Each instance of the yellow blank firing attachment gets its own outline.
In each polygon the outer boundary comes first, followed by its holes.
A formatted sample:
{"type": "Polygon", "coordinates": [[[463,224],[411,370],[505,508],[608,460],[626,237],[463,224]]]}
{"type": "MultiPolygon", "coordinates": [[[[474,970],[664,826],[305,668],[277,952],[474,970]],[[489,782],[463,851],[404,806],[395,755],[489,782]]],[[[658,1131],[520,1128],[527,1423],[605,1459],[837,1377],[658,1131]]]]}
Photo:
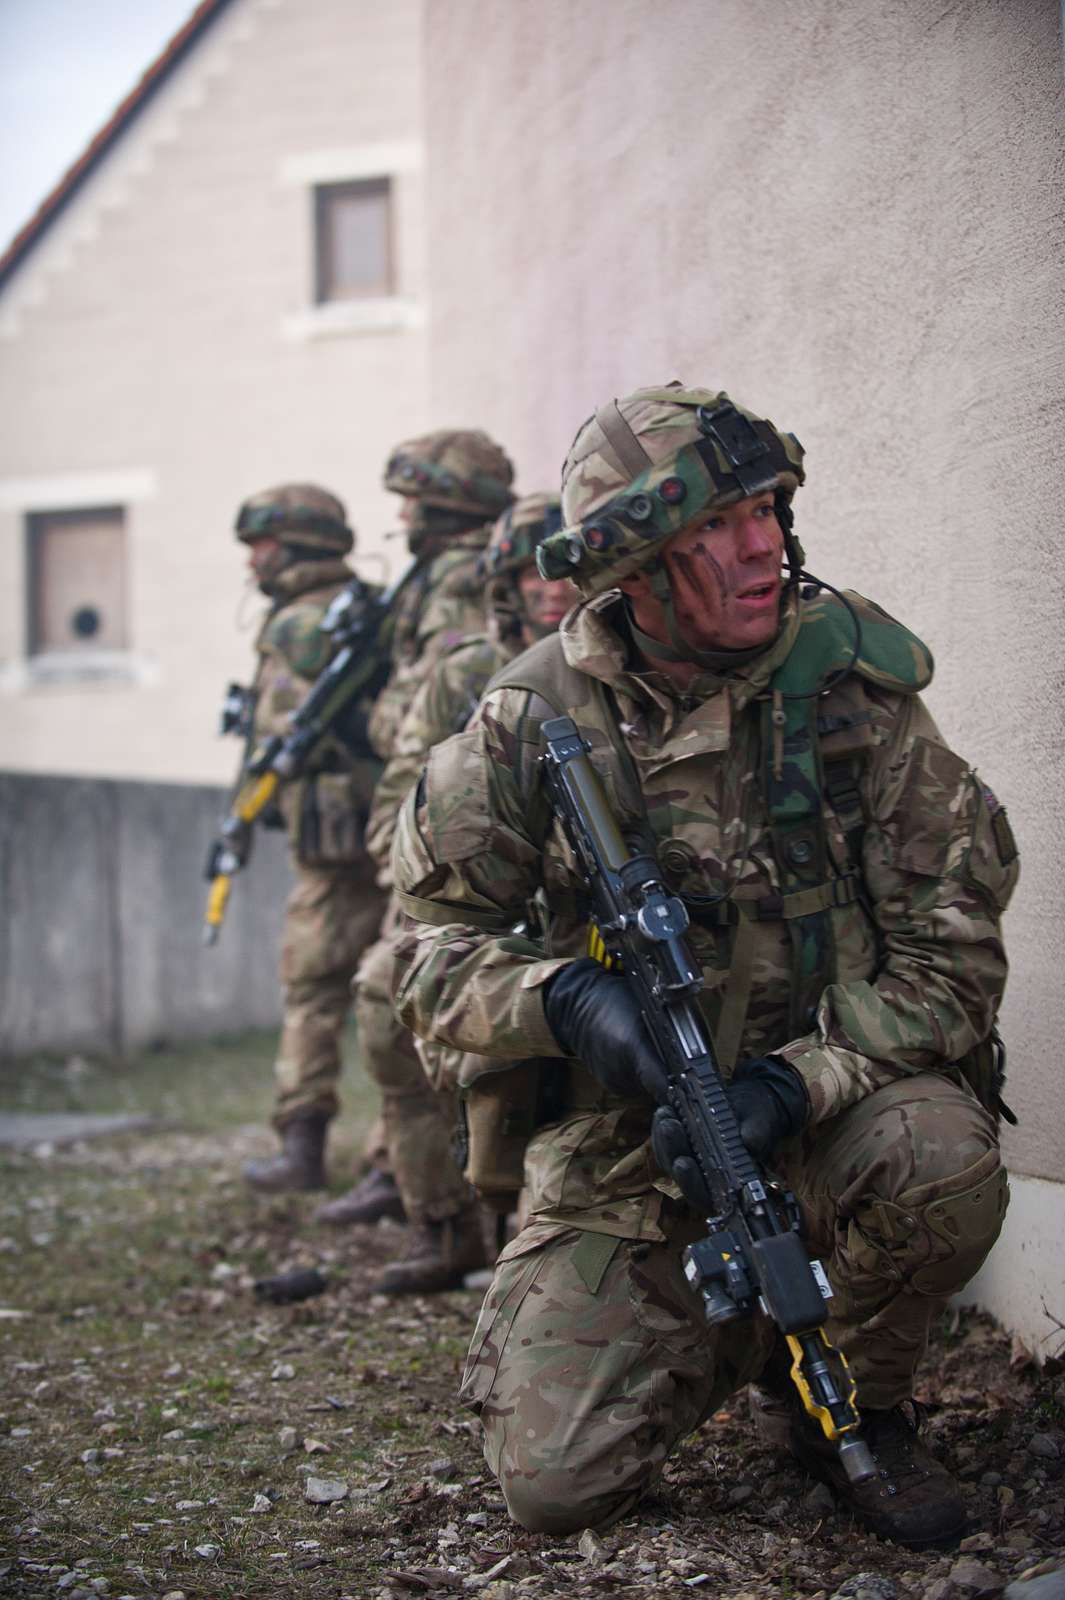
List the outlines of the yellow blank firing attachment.
{"type": "Polygon", "coordinates": [[[826,1406],[819,1404],[815,1398],[803,1369],[803,1350],[798,1338],[791,1334],[785,1336],[793,1358],[790,1376],[798,1389],[807,1413],[818,1420],[826,1437],[835,1443],[844,1435],[857,1429],[861,1423],[856,1403],[856,1386],[845,1357],[828,1339],[822,1327],[814,1330],[814,1337],[819,1337],[825,1348],[823,1352],[838,1384],[843,1409],[847,1414],[848,1420],[838,1424],[826,1406]]]}
{"type": "Polygon", "coordinates": [[[204,943],[211,946],[216,942],[219,930],[224,920],[233,875],[221,872],[212,879],[209,887],[204,930],[204,943]]]}

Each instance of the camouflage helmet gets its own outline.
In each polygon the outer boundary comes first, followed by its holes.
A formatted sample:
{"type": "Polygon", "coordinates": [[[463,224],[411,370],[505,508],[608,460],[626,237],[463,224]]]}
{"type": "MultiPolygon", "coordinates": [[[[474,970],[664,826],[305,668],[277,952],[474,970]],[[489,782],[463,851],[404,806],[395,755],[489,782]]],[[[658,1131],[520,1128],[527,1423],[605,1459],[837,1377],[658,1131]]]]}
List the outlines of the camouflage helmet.
{"type": "Polygon", "coordinates": [[[295,544],[305,548],[346,554],[353,548],[354,536],[346,521],[346,511],[342,502],[328,491],[311,484],[296,483],[283,485],[257,493],[242,503],[234,526],[238,539],[248,543],[265,536],[275,537],[285,544],[295,544]]]}
{"type": "Polygon", "coordinates": [[[513,465],[501,447],[480,430],[440,430],[397,446],[387,462],[383,484],[388,490],[420,501],[423,505],[488,521],[495,518],[512,502],[513,465]]]}
{"type": "Polygon", "coordinates": [[[489,542],[480,559],[479,569],[484,579],[487,608],[492,625],[498,636],[505,638],[520,633],[523,619],[523,608],[517,579],[521,570],[534,563],[539,545],[561,528],[561,503],[558,495],[540,492],[522,497],[506,510],[494,525],[489,542]]]}
{"type": "Polygon", "coordinates": [[[802,447],[794,435],[780,432],[771,422],[735,404],[725,392],[674,384],[640,390],[600,408],[579,430],[562,469],[562,505],[566,526],[542,544],[536,562],[543,577],[570,577],[585,598],[601,593],[640,568],[656,562],[661,545],[705,512],[772,489],[790,568],[796,574],[803,563],[802,549],[792,532],[791,498],[804,479],[802,447]]]}

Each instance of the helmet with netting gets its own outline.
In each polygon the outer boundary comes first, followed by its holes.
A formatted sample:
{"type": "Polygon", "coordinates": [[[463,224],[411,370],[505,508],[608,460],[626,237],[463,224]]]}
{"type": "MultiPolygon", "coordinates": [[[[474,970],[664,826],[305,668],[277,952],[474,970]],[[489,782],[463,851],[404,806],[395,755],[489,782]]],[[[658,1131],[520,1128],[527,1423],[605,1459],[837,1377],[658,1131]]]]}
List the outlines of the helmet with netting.
{"type": "Polygon", "coordinates": [[[497,518],[512,502],[513,465],[505,453],[487,434],[477,430],[440,430],[397,446],[385,468],[384,484],[388,490],[418,500],[423,506],[485,522],[497,518]]]}
{"type": "Polygon", "coordinates": [[[249,543],[266,536],[278,538],[282,543],[309,550],[345,554],[353,548],[354,534],[347,524],[345,507],[337,497],[316,485],[295,482],[256,493],[240,506],[235,526],[238,539],[249,543]]]}
{"type": "Polygon", "coordinates": [[[560,497],[554,494],[535,493],[520,498],[496,521],[488,544],[480,559],[480,569],[484,577],[487,608],[494,628],[500,637],[512,637],[521,633],[524,611],[518,581],[520,571],[535,563],[537,550],[544,540],[558,532],[562,524],[560,497]]]}
{"type": "Polygon", "coordinates": [[[579,430],[562,469],[562,507],[566,526],[543,543],[536,558],[543,577],[570,577],[585,599],[609,589],[638,569],[656,564],[662,545],[704,513],[765,492],[773,493],[790,572],[798,574],[804,555],[792,529],[791,499],[804,478],[802,447],[793,434],[780,432],[770,421],[734,403],[725,392],[674,384],[641,390],[601,407],[579,430]]]}

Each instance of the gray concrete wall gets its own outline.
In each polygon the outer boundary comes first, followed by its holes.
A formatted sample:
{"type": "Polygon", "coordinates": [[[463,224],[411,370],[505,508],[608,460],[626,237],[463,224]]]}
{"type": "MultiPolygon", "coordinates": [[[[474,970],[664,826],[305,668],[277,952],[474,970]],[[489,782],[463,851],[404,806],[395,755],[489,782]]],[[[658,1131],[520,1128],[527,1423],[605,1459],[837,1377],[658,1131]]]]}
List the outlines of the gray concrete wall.
{"type": "Polygon", "coordinates": [[[129,1051],[152,1043],[275,1025],[280,1014],[276,970],[282,907],[290,878],[283,835],[259,832],[251,864],[236,880],[219,944],[205,950],[200,934],[205,898],[203,863],[225,805],[225,791],[218,788],[0,774],[0,1053],[14,1057],[38,1050],[129,1051]]]}
{"type": "Polygon", "coordinates": [[[1065,571],[1059,534],[1065,495],[1065,110],[1059,0],[975,0],[944,6],[899,0],[538,0],[536,6],[426,0],[431,414],[489,426],[515,453],[524,490],[551,486],[578,424],[606,398],[674,378],[723,388],[800,436],[810,474],[795,509],[812,570],[873,597],[929,641],[939,665],[928,701],[948,737],[1007,803],[1023,852],[1022,882],[1006,924],[1013,970],[1003,1020],[1011,1052],[1010,1098],[1023,1122],[1005,1138],[1017,1202],[982,1293],[1035,1343],[1050,1332],[1039,1297],[1065,1320],[1062,1039],[1065,1034],[1065,703],[1065,571]],[[1026,1263],[1024,1282],[1005,1271],[1011,1261],[1026,1263]]]}

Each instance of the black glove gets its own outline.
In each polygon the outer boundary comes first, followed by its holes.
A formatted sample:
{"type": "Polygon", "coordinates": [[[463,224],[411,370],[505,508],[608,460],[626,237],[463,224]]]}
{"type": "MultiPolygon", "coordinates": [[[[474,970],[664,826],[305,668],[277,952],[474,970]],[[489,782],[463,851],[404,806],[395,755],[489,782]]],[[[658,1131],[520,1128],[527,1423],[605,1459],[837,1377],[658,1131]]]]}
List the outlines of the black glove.
{"type": "MultiPolygon", "coordinates": [[[[749,1058],[738,1064],[732,1080],[726,1086],[726,1094],[737,1121],[740,1135],[749,1153],[759,1161],[764,1161],[779,1142],[799,1132],[806,1123],[810,1107],[804,1080],[787,1063],[776,1057],[749,1058]]],[[[706,1214],[714,1205],[683,1126],[672,1107],[660,1106],[652,1120],[652,1148],[661,1171],[673,1178],[692,1208],[706,1214]]]]}
{"type": "Polygon", "coordinates": [[[811,1108],[804,1080],[790,1065],[777,1056],[760,1058],[747,1058],[738,1064],[725,1090],[739,1127],[740,1136],[751,1155],[760,1161],[765,1160],[779,1143],[795,1135],[805,1126],[811,1108]]]}
{"type": "Polygon", "coordinates": [[[644,1094],[659,1102],[666,1101],[669,1077],[660,1056],[646,1030],[640,1008],[627,979],[609,973],[593,958],[581,958],[562,969],[545,986],[543,1001],[545,1020],[565,1054],[579,1059],[608,1091],[623,1097],[644,1094]]]}

